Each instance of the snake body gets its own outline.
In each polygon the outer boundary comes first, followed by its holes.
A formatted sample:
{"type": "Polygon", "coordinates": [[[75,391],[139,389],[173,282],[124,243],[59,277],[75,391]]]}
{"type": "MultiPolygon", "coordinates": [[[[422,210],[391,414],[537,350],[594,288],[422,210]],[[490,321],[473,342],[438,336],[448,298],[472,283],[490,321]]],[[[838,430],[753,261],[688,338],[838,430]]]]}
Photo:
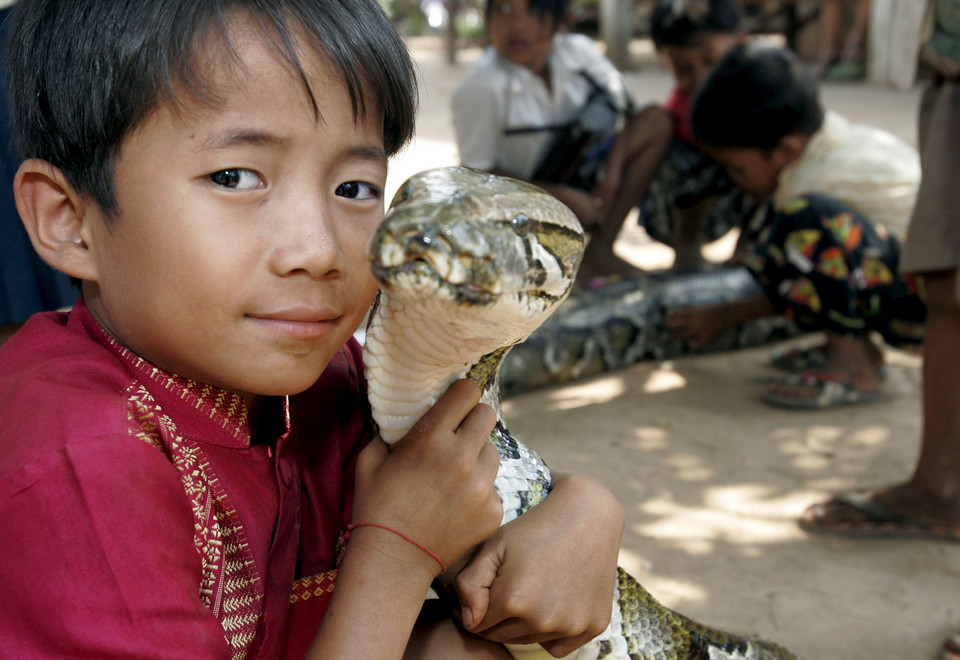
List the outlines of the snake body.
{"type": "MultiPolygon", "coordinates": [[[[761,294],[762,290],[748,270],[742,267],[724,267],[714,270],[690,273],[652,272],[609,280],[601,286],[575,290],[550,318],[532,333],[528,339],[510,351],[501,368],[500,395],[504,398],[540,387],[559,384],[629,367],[641,361],[673,359],[691,353],[690,349],[669,331],[665,320],[671,312],[682,308],[742,300],[761,294]]],[[[751,347],[795,337],[801,332],[784,314],[754,319],[724,331],[704,347],[706,352],[751,347]]]]}
{"type": "MultiPolygon", "coordinates": [[[[511,436],[501,410],[499,394],[500,367],[507,352],[530,335],[569,293],[582,255],[584,236],[576,217],[565,206],[533,185],[464,168],[452,167],[420,172],[401,186],[382,224],[367,247],[371,268],[382,287],[367,327],[364,357],[372,413],[382,438],[389,443],[398,440],[456,379],[468,377],[482,389],[482,400],[496,409],[499,421],[490,439],[501,453],[501,464],[495,483],[503,505],[505,524],[546,498],[550,489],[550,471],[537,454],[511,436]]],[[[794,654],[774,644],[709,628],[663,606],[626,572],[619,568],[611,622],[603,633],[569,657],[662,660],[698,658],[749,660],[795,659],[794,654]]],[[[534,657],[530,648],[510,647],[516,658],[534,657]]]]}

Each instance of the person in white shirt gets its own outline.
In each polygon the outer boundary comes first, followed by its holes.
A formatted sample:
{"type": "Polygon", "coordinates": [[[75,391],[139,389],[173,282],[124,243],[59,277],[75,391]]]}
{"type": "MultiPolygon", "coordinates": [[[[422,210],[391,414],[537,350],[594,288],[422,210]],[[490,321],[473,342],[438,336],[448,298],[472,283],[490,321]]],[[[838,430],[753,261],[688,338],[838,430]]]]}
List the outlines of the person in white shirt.
{"type": "Polygon", "coordinates": [[[673,138],[668,124],[663,131],[637,130],[635,105],[618,70],[586,36],[562,31],[567,15],[566,0],[489,0],[486,11],[488,35],[492,44],[455,91],[451,102],[461,165],[534,182],[548,190],[576,213],[590,238],[579,279],[636,272],[636,267],[614,254],[613,245],[627,212],[618,218],[610,210],[643,183],[636,180],[637,160],[645,157],[659,162],[673,138]]]}

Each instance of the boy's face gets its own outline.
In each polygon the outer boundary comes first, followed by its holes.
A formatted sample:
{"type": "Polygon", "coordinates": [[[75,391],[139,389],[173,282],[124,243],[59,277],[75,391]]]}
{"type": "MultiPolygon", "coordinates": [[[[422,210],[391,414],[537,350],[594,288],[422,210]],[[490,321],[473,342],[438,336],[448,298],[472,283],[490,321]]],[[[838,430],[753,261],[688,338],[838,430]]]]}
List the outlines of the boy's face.
{"type": "Polygon", "coordinates": [[[758,201],[763,202],[770,198],[775,191],[780,173],[788,163],[781,148],[777,147],[770,151],[753,148],[708,148],[708,154],[724,168],[730,178],[738,187],[758,201]]]}
{"type": "Polygon", "coordinates": [[[317,118],[302,84],[242,22],[232,34],[245,67],[239,74],[230,66],[220,68],[234,77],[220,81],[222,101],[216,108],[198,107],[178,116],[165,106],[146,119],[124,142],[115,169],[115,186],[120,212],[110,223],[94,219],[91,251],[97,267],[97,281],[85,283],[85,297],[94,315],[115,338],[142,357],[177,374],[246,395],[295,393],[309,387],[362,321],[377,288],[365,262],[365,243],[382,216],[387,163],[375,107],[366,120],[355,123],[346,88],[328,64],[305,54],[304,65],[320,111],[317,118]]]}
{"type": "Polygon", "coordinates": [[[493,0],[488,19],[487,31],[490,41],[502,57],[516,64],[526,67],[538,75],[542,74],[546,66],[556,27],[552,18],[532,11],[527,0],[493,0]]]}
{"type": "Polygon", "coordinates": [[[719,61],[733,46],[742,41],[742,36],[725,33],[709,33],[698,39],[694,44],[682,46],[666,45],[661,50],[661,54],[676,81],[678,88],[687,95],[693,94],[703,81],[715,63],[719,61]]]}

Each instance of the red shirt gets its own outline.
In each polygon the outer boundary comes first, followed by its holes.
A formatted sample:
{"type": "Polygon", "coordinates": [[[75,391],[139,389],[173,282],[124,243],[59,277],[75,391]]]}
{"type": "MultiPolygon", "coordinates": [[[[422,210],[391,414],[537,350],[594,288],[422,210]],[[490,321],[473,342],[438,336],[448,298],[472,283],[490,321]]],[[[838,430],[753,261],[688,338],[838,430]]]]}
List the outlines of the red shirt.
{"type": "Polygon", "coordinates": [[[675,137],[680,141],[689,144],[694,144],[690,122],[690,113],[692,102],[691,96],[681,91],[678,87],[675,86],[664,106],[674,119],[675,137]]]}
{"type": "Polygon", "coordinates": [[[276,402],[277,433],[251,443],[245,403],[236,395],[170,374],[133,355],[107,335],[80,300],[71,314],[37,314],[0,352],[0,657],[173,657],[178,658],[301,657],[312,640],[332,591],[338,541],[351,509],[356,455],[371,433],[359,345],[353,340],[343,348],[310,391],[276,402]]]}

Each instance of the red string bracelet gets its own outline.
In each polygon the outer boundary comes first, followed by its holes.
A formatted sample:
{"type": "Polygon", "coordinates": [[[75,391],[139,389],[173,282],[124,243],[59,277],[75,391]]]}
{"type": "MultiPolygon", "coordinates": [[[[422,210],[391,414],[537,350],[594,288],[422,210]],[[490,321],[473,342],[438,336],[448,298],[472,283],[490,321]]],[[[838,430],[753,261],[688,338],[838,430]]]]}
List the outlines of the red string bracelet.
{"type": "Polygon", "coordinates": [[[446,573],[447,567],[445,563],[439,555],[413,539],[398,531],[387,526],[375,523],[350,523],[346,525],[346,533],[343,540],[348,540],[351,532],[358,527],[374,527],[388,531],[400,537],[418,548],[429,555],[438,562],[441,568],[441,573],[446,573]]]}

